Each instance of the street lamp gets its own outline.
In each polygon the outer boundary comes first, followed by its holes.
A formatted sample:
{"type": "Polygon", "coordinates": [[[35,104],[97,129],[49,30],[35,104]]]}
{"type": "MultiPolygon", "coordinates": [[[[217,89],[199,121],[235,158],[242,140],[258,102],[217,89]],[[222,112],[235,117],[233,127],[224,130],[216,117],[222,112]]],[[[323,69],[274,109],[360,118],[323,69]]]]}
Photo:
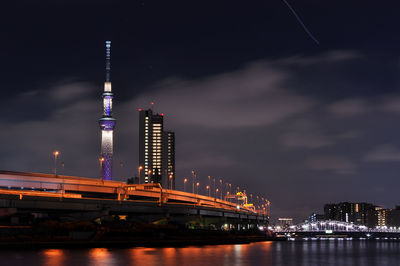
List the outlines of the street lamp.
{"type": "Polygon", "coordinates": [[[151,176],[152,170],[148,170],[148,183],[151,182],[151,176]]]}
{"type": "Polygon", "coordinates": [[[214,198],[216,198],[216,183],[215,185],[216,180],[214,176],[213,180],[214,184],[214,198]]]}
{"type": "Polygon", "coordinates": [[[206,189],[208,193],[208,197],[210,197],[210,186],[208,185],[207,184],[206,189]]]}
{"type": "Polygon", "coordinates": [[[196,175],[194,170],[192,170],[192,192],[194,195],[194,187],[195,183],[196,175]]]}
{"type": "Polygon", "coordinates": [[[53,152],[54,158],[54,173],[56,177],[57,175],[57,159],[60,153],[60,152],[56,150],[56,151],[53,152]]]}
{"type": "Polygon", "coordinates": [[[216,196],[219,191],[218,187],[215,191],[216,192],[215,199],[216,197],[216,196]]]}
{"type": "Polygon", "coordinates": [[[140,166],[138,168],[138,179],[139,177],[138,184],[142,183],[141,182],[141,171],[143,168],[144,167],[140,166]]]}
{"type": "Polygon", "coordinates": [[[186,184],[188,180],[186,177],[184,180],[184,192],[186,192],[186,184]]]}
{"type": "Polygon", "coordinates": [[[172,181],[173,175],[172,172],[169,176],[170,184],[170,189],[172,189],[172,181]]]}
{"type": "Polygon", "coordinates": [[[209,182],[209,187],[211,187],[211,176],[208,176],[209,182]]]}
{"type": "Polygon", "coordinates": [[[198,194],[198,190],[200,183],[198,181],[196,184],[197,189],[196,190],[196,194],[198,194]]]}
{"type": "Polygon", "coordinates": [[[99,157],[100,169],[100,174],[101,180],[102,182],[104,178],[103,173],[103,165],[104,159],[102,156],[100,159],[99,157]]]}

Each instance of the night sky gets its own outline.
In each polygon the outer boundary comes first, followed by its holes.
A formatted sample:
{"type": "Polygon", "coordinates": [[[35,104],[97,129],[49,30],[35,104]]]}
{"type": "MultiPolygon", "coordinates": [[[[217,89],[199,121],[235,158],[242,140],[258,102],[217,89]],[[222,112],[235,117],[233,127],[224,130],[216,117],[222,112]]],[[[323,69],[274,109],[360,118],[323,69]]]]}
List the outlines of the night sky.
{"type": "Polygon", "coordinates": [[[192,169],[197,171],[202,187],[207,184],[207,175],[217,177],[246,189],[250,193],[268,198],[272,204],[273,218],[286,216],[304,220],[313,211],[322,212],[323,203],[343,201],[366,201],[388,208],[400,203],[398,196],[400,161],[400,94],[399,89],[400,5],[399,1],[354,1],[288,0],[319,44],[308,35],[282,0],[246,1],[105,1],[50,0],[46,1],[4,1],[0,18],[0,56],[1,90],[3,102],[0,159],[0,169],[7,170],[51,173],[53,165],[52,152],[57,148],[61,153],[60,160],[65,166],[63,174],[99,178],[100,130],[98,124],[102,108],[101,96],[104,79],[104,40],[112,40],[112,79],[115,96],[114,116],[117,120],[114,151],[114,174],[117,181],[136,175],[138,164],[138,108],[148,108],[151,101],[155,102],[155,112],[165,113],[164,126],[176,133],[177,186],[182,189],[184,177],[189,177],[192,169]]]}

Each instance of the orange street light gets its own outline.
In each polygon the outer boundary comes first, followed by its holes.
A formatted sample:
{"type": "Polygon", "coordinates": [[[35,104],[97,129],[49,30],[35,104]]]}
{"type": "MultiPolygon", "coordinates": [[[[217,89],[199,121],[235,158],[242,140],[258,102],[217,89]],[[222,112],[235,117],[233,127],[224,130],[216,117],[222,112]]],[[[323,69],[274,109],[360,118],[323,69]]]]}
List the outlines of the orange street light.
{"type": "Polygon", "coordinates": [[[54,158],[54,173],[56,177],[57,175],[57,159],[60,153],[60,152],[56,150],[53,152],[54,158]]]}
{"type": "Polygon", "coordinates": [[[208,185],[207,184],[206,189],[208,193],[209,198],[210,196],[210,186],[208,185]]]}
{"type": "Polygon", "coordinates": [[[172,172],[169,176],[170,184],[170,189],[172,189],[172,182],[173,178],[172,180],[173,176],[172,172]]]}
{"type": "Polygon", "coordinates": [[[198,190],[200,183],[198,181],[196,184],[197,189],[196,190],[196,194],[198,194],[198,190]]]}
{"type": "Polygon", "coordinates": [[[208,176],[209,182],[209,187],[211,187],[211,176],[208,176]]]}
{"type": "Polygon", "coordinates": [[[103,165],[104,159],[102,156],[100,159],[99,157],[100,171],[100,175],[102,182],[103,180],[103,165]]]}
{"type": "Polygon", "coordinates": [[[142,183],[141,182],[141,171],[143,168],[144,167],[140,166],[138,168],[138,179],[139,177],[138,184],[142,183]]]}
{"type": "Polygon", "coordinates": [[[184,192],[186,192],[186,184],[188,180],[186,177],[184,180],[184,192]]]}

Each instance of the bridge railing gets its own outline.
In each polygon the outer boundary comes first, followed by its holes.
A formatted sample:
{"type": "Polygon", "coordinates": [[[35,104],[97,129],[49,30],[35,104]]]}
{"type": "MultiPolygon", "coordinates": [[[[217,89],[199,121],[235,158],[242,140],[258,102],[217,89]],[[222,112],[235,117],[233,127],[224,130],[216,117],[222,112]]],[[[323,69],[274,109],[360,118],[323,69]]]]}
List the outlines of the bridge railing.
{"type": "Polygon", "coordinates": [[[18,191],[26,191],[23,193],[36,193],[37,196],[43,196],[51,194],[55,196],[75,198],[81,198],[81,194],[88,193],[100,193],[117,195],[117,200],[129,200],[129,196],[145,197],[150,199],[153,198],[161,204],[174,202],[199,206],[228,210],[234,212],[265,216],[265,214],[259,213],[253,209],[244,207],[231,202],[198,194],[191,193],[174,190],[164,189],[158,184],[139,184],[127,185],[126,183],[117,181],[102,181],[97,179],[45,174],[10,172],[0,171],[0,189],[18,191]]]}

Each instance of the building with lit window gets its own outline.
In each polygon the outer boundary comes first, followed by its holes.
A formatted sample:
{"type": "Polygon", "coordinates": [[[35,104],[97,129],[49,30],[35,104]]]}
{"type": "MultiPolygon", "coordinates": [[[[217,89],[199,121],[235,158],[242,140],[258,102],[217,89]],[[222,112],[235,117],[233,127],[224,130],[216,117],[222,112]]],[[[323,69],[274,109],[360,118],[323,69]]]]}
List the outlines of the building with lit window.
{"type": "Polygon", "coordinates": [[[170,131],[165,131],[167,132],[163,132],[163,154],[162,158],[163,172],[163,177],[162,181],[163,187],[166,187],[170,189],[175,189],[175,133],[170,131]]]}
{"type": "Polygon", "coordinates": [[[326,204],[324,206],[324,214],[326,220],[333,220],[346,222],[355,224],[368,226],[371,227],[375,226],[376,222],[375,211],[375,206],[372,204],[363,202],[359,203],[341,202],[342,203],[326,204]]]}
{"type": "Polygon", "coordinates": [[[153,111],[151,109],[145,110],[139,109],[139,165],[143,167],[144,179],[144,183],[161,183],[162,179],[163,172],[162,161],[162,151],[163,147],[162,143],[163,123],[163,114],[153,114],[153,111]]]}
{"type": "Polygon", "coordinates": [[[385,209],[381,207],[377,206],[375,208],[376,212],[376,216],[377,226],[387,226],[388,224],[388,216],[391,210],[389,209],[385,209]]]}

